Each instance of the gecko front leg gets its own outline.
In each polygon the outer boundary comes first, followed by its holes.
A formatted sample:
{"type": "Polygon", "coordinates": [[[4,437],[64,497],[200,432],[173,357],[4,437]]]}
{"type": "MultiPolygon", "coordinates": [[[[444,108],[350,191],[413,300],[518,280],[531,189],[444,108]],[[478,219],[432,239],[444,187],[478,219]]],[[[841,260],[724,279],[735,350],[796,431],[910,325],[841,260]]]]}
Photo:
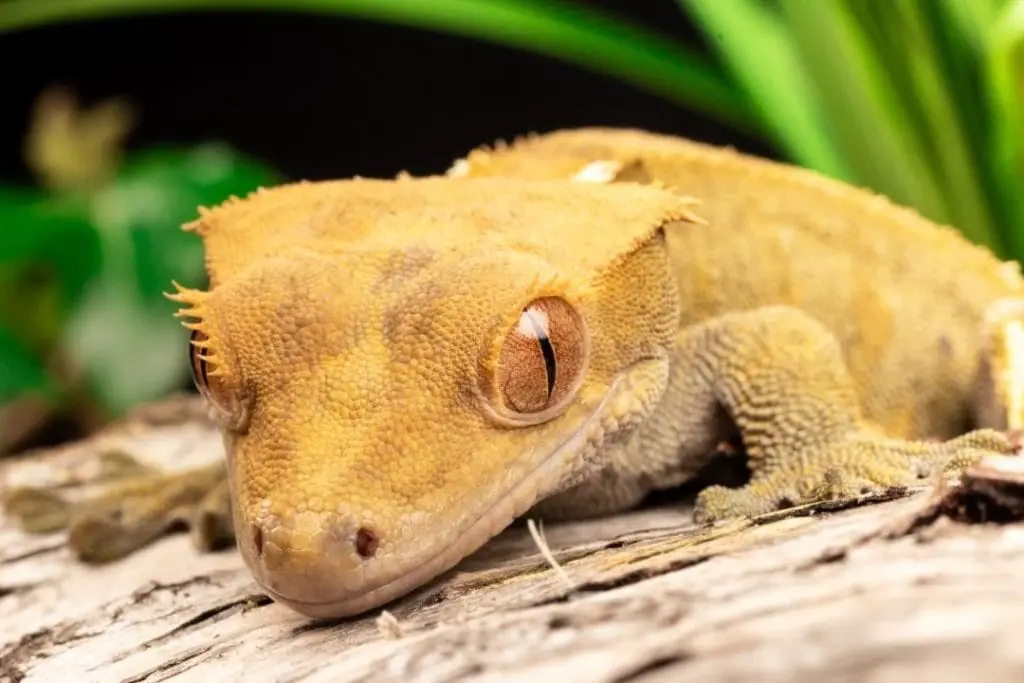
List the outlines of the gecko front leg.
{"type": "Polygon", "coordinates": [[[829,331],[806,313],[789,307],[774,306],[726,315],[680,331],[672,380],[657,414],[652,417],[652,432],[663,445],[671,444],[674,458],[706,459],[708,412],[724,409],[738,430],[749,458],[751,480],[742,488],[708,487],[698,495],[694,520],[707,523],[728,517],[749,516],[829,498],[847,498],[901,486],[921,485],[938,471],[960,471],[986,453],[1012,453],[1012,444],[1002,433],[984,428],[942,443],[891,439],[863,418],[855,386],[844,364],[840,345],[829,331]]]}

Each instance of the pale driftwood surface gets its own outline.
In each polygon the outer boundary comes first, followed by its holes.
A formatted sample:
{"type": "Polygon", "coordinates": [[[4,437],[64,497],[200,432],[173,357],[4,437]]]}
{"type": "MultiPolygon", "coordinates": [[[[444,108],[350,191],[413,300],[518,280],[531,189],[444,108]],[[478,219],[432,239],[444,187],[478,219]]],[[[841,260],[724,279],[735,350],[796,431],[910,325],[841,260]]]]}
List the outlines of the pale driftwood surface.
{"type": "MultiPolygon", "coordinates": [[[[28,537],[0,519],[0,681],[498,681],[897,681],[1024,680],[1024,647],[1020,624],[1024,606],[1024,526],[964,525],[944,519],[889,541],[877,534],[922,507],[921,496],[813,517],[791,518],[760,526],[737,524],[710,533],[692,529],[683,508],[654,509],[586,523],[549,526],[544,533],[569,582],[549,567],[524,527],[511,529],[439,581],[388,608],[391,619],[375,613],[347,623],[318,626],[262,598],[234,551],[198,557],[183,534],[171,537],[122,562],[101,568],[85,567],[71,560],[61,535],[28,537]]],[[[5,484],[47,480],[73,462],[86,469],[100,449],[119,446],[164,467],[180,467],[219,456],[219,440],[204,422],[186,419],[187,410],[162,425],[134,423],[93,440],[0,465],[5,484]]]]}

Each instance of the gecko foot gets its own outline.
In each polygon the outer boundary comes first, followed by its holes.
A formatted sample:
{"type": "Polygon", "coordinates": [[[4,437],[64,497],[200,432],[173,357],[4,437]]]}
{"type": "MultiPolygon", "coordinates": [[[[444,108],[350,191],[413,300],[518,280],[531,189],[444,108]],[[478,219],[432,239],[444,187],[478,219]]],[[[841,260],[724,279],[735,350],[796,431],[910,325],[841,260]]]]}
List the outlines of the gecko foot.
{"type": "Polygon", "coordinates": [[[194,544],[202,553],[229,546],[234,543],[226,474],[222,463],[174,473],[163,473],[143,465],[123,454],[118,454],[109,469],[101,463],[101,475],[95,480],[108,482],[97,496],[74,502],[57,492],[56,487],[16,487],[7,492],[3,500],[4,512],[18,521],[22,529],[29,533],[47,533],[66,529],[69,533],[69,547],[82,562],[97,564],[121,559],[177,528],[187,526],[191,531],[194,544]]]}
{"type": "Polygon", "coordinates": [[[984,455],[1014,453],[1014,445],[1003,433],[982,428],[942,443],[888,439],[867,433],[856,434],[833,445],[805,453],[795,453],[771,460],[770,467],[757,467],[758,463],[752,463],[755,472],[747,485],[734,489],[711,485],[698,495],[694,517],[696,523],[707,523],[734,517],[754,516],[793,506],[830,500],[850,499],[899,487],[924,485],[939,472],[960,473],[984,455]]]}

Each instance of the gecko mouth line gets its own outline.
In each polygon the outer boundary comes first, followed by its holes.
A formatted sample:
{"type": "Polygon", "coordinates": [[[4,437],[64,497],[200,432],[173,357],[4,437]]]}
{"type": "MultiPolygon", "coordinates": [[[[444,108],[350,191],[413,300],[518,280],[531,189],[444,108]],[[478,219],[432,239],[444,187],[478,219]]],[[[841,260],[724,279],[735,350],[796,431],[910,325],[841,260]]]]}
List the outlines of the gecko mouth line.
{"type": "Polygon", "coordinates": [[[267,587],[257,578],[257,582],[270,597],[310,617],[330,619],[355,616],[403,596],[420,587],[455,565],[462,559],[484,545],[488,540],[511,524],[517,516],[526,512],[538,500],[533,500],[516,514],[515,509],[523,491],[537,488],[534,484],[542,477],[561,477],[561,471],[547,472],[568,449],[580,450],[588,432],[599,417],[610,399],[617,394],[624,376],[620,374],[613,381],[605,395],[580,427],[541,460],[539,464],[511,488],[504,493],[462,533],[442,550],[410,572],[402,574],[379,585],[343,598],[324,601],[297,600],[267,587]]]}

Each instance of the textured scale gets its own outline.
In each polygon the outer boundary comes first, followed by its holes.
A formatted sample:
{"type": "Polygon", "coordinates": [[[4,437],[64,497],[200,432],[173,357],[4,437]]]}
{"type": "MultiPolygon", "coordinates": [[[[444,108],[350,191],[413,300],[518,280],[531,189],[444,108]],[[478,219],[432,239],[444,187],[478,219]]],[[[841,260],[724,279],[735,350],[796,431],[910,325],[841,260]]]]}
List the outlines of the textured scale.
{"type": "Polygon", "coordinates": [[[544,509],[571,516],[587,509],[615,509],[639,499],[649,489],[684,482],[706,463],[716,442],[738,426],[751,462],[753,481],[744,491],[706,490],[698,501],[697,518],[706,520],[759,512],[806,499],[826,482],[840,482],[839,496],[865,489],[917,483],[939,467],[962,466],[985,448],[1006,451],[1004,437],[985,431],[943,447],[864,438],[867,433],[906,439],[949,439],[973,427],[1004,427],[1022,416],[1005,414],[1009,399],[1024,378],[1002,372],[1024,351],[1004,345],[1001,324],[1022,319],[1019,302],[1024,286],[1017,263],[1002,263],[988,251],[964,240],[954,229],[935,225],[883,198],[800,169],[685,140],[633,130],[594,128],[531,136],[499,148],[475,150],[448,171],[454,177],[570,178],[599,184],[641,183],[665,188],[699,201],[694,208],[708,228],[669,232],[666,240],[680,296],[679,340],[672,381],[659,407],[640,430],[633,447],[636,457],[617,476],[633,494],[606,496],[585,486],[551,500],[544,509]],[[694,340],[712,334],[717,343],[690,353],[694,340]],[[994,306],[1010,313],[1001,319],[985,319],[994,306]]]}
{"type": "Polygon", "coordinates": [[[768,305],[791,305],[811,314],[837,336],[867,414],[893,435],[908,437],[950,437],[971,424],[970,405],[981,350],[984,312],[996,300],[1024,295],[1024,281],[1015,262],[1002,263],[987,250],[967,242],[954,229],[934,224],[883,198],[803,170],[682,139],[632,130],[582,129],[529,137],[497,151],[477,150],[457,166],[463,175],[477,177],[572,178],[595,161],[620,170],[611,180],[647,182],[654,180],[698,201],[693,210],[709,224],[708,229],[671,232],[668,241],[680,287],[682,327],[725,313],[768,305]]]}

